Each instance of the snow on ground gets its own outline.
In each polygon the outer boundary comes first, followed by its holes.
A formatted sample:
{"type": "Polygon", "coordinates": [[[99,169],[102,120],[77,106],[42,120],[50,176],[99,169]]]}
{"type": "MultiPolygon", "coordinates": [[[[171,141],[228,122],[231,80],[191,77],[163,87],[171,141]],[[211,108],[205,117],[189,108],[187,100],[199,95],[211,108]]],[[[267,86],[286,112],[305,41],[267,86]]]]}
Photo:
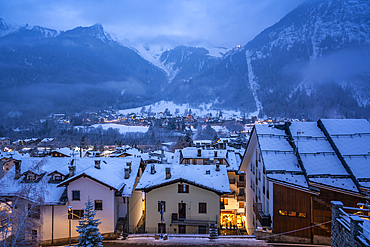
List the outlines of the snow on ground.
{"type": "MultiPolygon", "coordinates": [[[[191,112],[197,116],[207,116],[207,114],[212,114],[214,117],[218,115],[220,111],[211,109],[213,103],[205,104],[206,103],[200,104],[198,108],[193,108],[188,104],[183,104],[179,105],[174,103],[171,101],[159,101],[159,102],[149,105],[144,106],[147,112],[150,108],[152,113],[164,112],[167,107],[171,114],[175,114],[177,108],[179,111],[179,115],[184,115],[185,111],[189,111],[191,108],[191,112]]],[[[222,117],[226,119],[233,117],[242,117],[242,113],[238,111],[234,111],[222,110],[222,117]]],[[[123,110],[120,110],[119,113],[125,115],[132,113],[139,114],[143,107],[138,107],[136,108],[127,109],[123,110]]],[[[246,117],[249,118],[255,115],[247,114],[246,113],[246,117]]]]}
{"type": "Polygon", "coordinates": [[[195,237],[177,237],[169,236],[169,240],[156,240],[152,237],[145,237],[129,238],[125,240],[105,241],[103,246],[119,246],[123,245],[132,246],[257,246],[272,246],[264,242],[266,241],[245,238],[241,239],[242,238],[222,238],[211,240],[207,236],[203,238],[195,237]]]}
{"type": "Polygon", "coordinates": [[[116,124],[95,124],[90,127],[92,127],[96,128],[100,126],[104,129],[108,129],[111,128],[115,129],[119,129],[119,132],[123,134],[123,133],[130,132],[140,132],[144,133],[148,131],[149,127],[150,126],[132,126],[116,124]]]}

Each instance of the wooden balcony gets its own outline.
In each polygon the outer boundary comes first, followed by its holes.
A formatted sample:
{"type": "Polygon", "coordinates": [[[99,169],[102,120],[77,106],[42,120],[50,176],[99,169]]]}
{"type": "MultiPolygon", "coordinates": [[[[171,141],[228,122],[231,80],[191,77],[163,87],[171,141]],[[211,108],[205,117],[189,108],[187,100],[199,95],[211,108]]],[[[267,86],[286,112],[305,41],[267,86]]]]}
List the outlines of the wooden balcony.
{"type": "Polygon", "coordinates": [[[237,183],[236,182],[235,178],[229,178],[229,181],[230,185],[233,184],[237,183]]]}
{"type": "Polygon", "coordinates": [[[172,213],[171,222],[172,224],[189,225],[195,225],[197,226],[202,225],[207,226],[210,224],[216,224],[216,220],[211,220],[207,217],[192,217],[182,218],[178,217],[178,213],[172,213]]]}
{"type": "Polygon", "coordinates": [[[237,197],[237,201],[245,201],[245,194],[239,194],[237,197]]]}
{"type": "Polygon", "coordinates": [[[262,210],[262,204],[260,203],[254,203],[253,206],[253,211],[255,214],[259,222],[261,223],[262,227],[271,227],[271,216],[269,215],[265,215],[263,211],[262,210]]]}
{"type": "Polygon", "coordinates": [[[237,181],[237,188],[245,188],[245,181],[237,181]]]}

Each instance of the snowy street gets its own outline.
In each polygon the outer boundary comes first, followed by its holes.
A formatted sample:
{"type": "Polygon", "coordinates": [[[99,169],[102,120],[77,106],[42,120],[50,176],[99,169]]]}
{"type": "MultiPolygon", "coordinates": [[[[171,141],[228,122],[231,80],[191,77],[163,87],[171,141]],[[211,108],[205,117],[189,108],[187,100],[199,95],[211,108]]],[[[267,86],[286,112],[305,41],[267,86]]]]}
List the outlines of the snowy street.
{"type": "Polygon", "coordinates": [[[156,240],[151,237],[142,237],[138,238],[129,238],[125,240],[104,241],[104,247],[112,247],[125,246],[129,247],[140,246],[236,246],[234,247],[241,246],[249,246],[254,247],[271,246],[264,241],[252,239],[236,239],[226,238],[211,240],[207,238],[175,238],[171,237],[167,240],[156,240]]]}

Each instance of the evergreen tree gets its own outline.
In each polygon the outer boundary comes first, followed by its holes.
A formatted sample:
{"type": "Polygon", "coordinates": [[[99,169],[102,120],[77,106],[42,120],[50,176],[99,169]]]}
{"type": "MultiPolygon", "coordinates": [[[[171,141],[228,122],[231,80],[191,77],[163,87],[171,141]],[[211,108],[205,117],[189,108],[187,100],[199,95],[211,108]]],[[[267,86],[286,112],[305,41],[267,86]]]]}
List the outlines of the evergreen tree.
{"type": "Polygon", "coordinates": [[[96,212],[93,208],[93,203],[91,199],[90,199],[85,203],[86,207],[84,210],[84,216],[79,220],[79,224],[77,227],[77,231],[80,235],[77,239],[78,243],[76,246],[82,247],[83,246],[96,247],[94,246],[102,247],[103,236],[100,233],[98,226],[102,222],[99,222],[99,219],[94,219],[96,212]]]}

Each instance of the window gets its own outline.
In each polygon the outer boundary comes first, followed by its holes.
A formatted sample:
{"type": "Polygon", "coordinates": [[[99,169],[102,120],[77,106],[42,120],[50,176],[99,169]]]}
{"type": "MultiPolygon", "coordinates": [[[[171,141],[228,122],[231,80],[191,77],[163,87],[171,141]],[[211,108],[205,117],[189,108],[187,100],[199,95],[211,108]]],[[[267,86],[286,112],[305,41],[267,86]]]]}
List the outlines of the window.
{"type": "Polygon", "coordinates": [[[239,202],[239,208],[244,208],[244,202],[239,202]]]}
{"type": "Polygon", "coordinates": [[[158,233],[166,233],[166,224],[164,223],[158,223],[158,233]]]}
{"type": "Polygon", "coordinates": [[[190,160],[189,159],[185,159],[185,164],[189,165],[190,164],[190,160]]]}
{"type": "Polygon", "coordinates": [[[289,211],[288,215],[292,217],[296,217],[297,215],[297,213],[293,211],[289,211]]]}
{"type": "Polygon", "coordinates": [[[228,205],[228,199],[224,199],[224,205],[228,205]]]}
{"type": "Polygon", "coordinates": [[[302,218],[306,218],[307,217],[306,213],[304,213],[300,212],[298,215],[298,217],[302,218]]]}
{"type": "Polygon", "coordinates": [[[78,190],[74,190],[76,191],[72,191],[72,200],[78,200],[79,202],[80,198],[80,191],[78,190]]]}
{"type": "Polygon", "coordinates": [[[77,220],[83,217],[84,211],[85,210],[72,210],[72,219],[77,219],[77,220]]]}
{"type": "Polygon", "coordinates": [[[178,228],[179,228],[179,232],[177,233],[182,234],[186,234],[186,225],[179,225],[178,228]]]}
{"type": "Polygon", "coordinates": [[[197,164],[197,160],[195,159],[193,159],[192,162],[193,165],[196,165],[197,164]]]}
{"type": "Polygon", "coordinates": [[[279,215],[286,216],[288,214],[287,211],[281,210],[279,210],[279,215]]]}
{"type": "Polygon", "coordinates": [[[239,175],[239,181],[244,182],[244,175],[239,175]]]}
{"type": "Polygon", "coordinates": [[[178,193],[189,193],[189,185],[185,184],[179,184],[178,187],[178,193]]]}
{"type": "Polygon", "coordinates": [[[208,163],[207,159],[203,159],[203,165],[207,165],[208,163]]]}
{"type": "Polygon", "coordinates": [[[244,188],[239,188],[239,195],[244,195],[245,193],[245,192],[244,188]]]}
{"type": "Polygon", "coordinates": [[[36,205],[34,205],[28,204],[28,217],[30,217],[36,219],[40,219],[40,207],[36,205]]]}
{"type": "Polygon", "coordinates": [[[199,213],[205,213],[206,215],[207,211],[207,203],[203,203],[199,202],[199,213]]]}
{"type": "Polygon", "coordinates": [[[209,175],[210,174],[210,170],[206,170],[206,175],[209,175]]]}
{"type": "Polygon", "coordinates": [[[162,211],[161,210],[162,205],[163,203],[163,212],[167,211],[166,210],[166,202],[164,201],[158,201],[158,212],[162,211]]]}
{"type": "Polygon", "coordinates": [[[54,180],[60,181],[61,179],[62,181],[62,176],[60,175],[55,175],[54,180]]]}
{"type": "Polygon", "coordinates": [[[102,205],[102,200],[95,200],[95,210],[103,210],[102,205]]]}
{"type": "Polygon", "coordinates": [[[36,240],[37,238],[37,230],[32,230],[31,232],[31,236],[33,240],[36,240]]]}

